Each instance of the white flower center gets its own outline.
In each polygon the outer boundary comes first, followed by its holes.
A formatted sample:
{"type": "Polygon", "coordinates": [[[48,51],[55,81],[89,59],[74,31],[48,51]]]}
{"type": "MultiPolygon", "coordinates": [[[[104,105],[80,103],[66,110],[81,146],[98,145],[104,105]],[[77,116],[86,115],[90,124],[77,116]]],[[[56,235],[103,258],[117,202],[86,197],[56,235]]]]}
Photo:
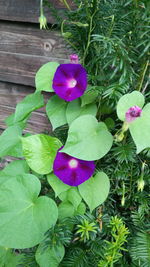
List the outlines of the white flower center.
{"type": "Polygon", "coordinates": [[[77,168],[78,164],[78,161],[75,159],[71,159],[69,162],[69,167],[72,168],[77,168]]]}
{"type": "Polygon", "coordinates": [[[77,82],[75,79],[72,79],[68,81],[68,84],[69,88],[74,88],[76,86],[77,82]]]}

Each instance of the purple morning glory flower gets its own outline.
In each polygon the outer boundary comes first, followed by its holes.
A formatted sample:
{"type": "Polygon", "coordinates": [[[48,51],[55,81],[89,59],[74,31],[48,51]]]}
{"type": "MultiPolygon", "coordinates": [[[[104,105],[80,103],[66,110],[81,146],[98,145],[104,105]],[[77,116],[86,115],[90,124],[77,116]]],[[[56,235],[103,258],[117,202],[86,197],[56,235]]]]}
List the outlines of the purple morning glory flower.
{"type": "Polygon", "coordinates": [[[77,186],[81,184],[87,180],[93,175],[95,168],[94,162],[92,161],[87,161],[78,159],[71,156],[65,153],[61,153],[60,150],[63,148],[61,147],[58,151],[56,157],[54,161],[53,168],[54,174],[64,183],[71,186],[77,186]]]}
{"type": "Polygon", "coordinates": [[[61,64],[57,69],[54,75],[53,81],[53,85],[52,86],[56,94],[61,98],[67,101],[72,101],[79,97],[83,95],[87,87],[87,75],[86,71],[83,67],[83,66],[79,64],[74,64],[71,63],[67,64],[61,64]]]}
{"type": "Polygon", "coordinates": [[[129,108],[125,115],[126,116],[126,120],[127,122],[131,122],[135,120],[137,118],[141,116],[142,109],[141,108],[137,106],[132,106],[134,107],[129,108]]]}

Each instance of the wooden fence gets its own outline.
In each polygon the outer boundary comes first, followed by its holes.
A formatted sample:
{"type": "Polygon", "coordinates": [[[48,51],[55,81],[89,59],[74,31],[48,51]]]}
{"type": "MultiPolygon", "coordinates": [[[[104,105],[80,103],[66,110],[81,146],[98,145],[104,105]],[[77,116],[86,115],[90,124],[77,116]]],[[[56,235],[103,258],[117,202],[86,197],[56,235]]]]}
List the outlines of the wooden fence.
{"type": "MultiPolygon", "coordinates": [[[[0,131],[2,132],[6,127],[4,122],[5,118],[15,111],[16,104],[26,96],[35,91],[34,84],[35,86],[34,80],[35,74],[39,67],[45,63],[51,61],[56,61],[61,63],[68,62],[69,55],[68,54],[68,49],[64,41],[60,36],[60,32],[53,30],[40,30],[38,22],[40,0],[0,0],[0,131]]],[[[28,131],[34,133],[46,132],[51,130],[50,124],[45,114],[44,108],[34,112],[28,124],[28,131]]],[[[61,12],[64,7],[61,1],[57,0],[49,0],[49,2],[54,4],[57,9],[61,12]]],[[[50,24],[56,23],[54,19],[51,15],[50,9],[45,9],[46,15],[50,24]]],[[[45,102],[49,98],[51,94],[47,93],[45,94],[45,102]]],[[[71,0],[67,2],[71,4],[71,0]]]]}

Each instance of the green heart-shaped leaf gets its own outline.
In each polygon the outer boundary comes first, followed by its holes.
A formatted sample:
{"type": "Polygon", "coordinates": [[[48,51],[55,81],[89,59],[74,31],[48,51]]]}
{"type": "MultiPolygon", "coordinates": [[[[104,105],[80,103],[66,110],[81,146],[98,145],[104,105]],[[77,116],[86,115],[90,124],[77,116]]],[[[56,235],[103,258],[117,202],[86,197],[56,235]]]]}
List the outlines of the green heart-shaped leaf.
{"type": "Polygon", "coordinates": [[[8,267],[14,267],[18,266],[20,262],[22,259],[22,255],[18,254],[20,255],[18,255],[11,249],[4,247],[0,247],[0,266],[3,267],[7,266],[8,267]]]}
{"type": "Polygon", "coordinates": [[[61,126],[67,123],[66,114],[66,110],[67,104],[64,100],[60,99],[57,95],[51,97],[46,106],[46,112],[51,123],[53,127],[53,130],[57,129],[56,128],[61,126]]]}
{"type": "Polygon", "coordinates": [[[6,123],[7,127],[15,125],[15,126],[19,126],[22,130],[26,127],[27,123],[27,119],[28,120],[30,115],[25,118],[24,120],[17,122],[16,123],[14,119],[15,117],[15,113],[12,113],[12,114],[8,116],[5,120],[5,125],[6,123]]]}
{"type": "Polygon", "coordinates": [[[52,188],[54,190],[55,194],[56,197],[61,194],[61,193],[66,191],[70,189],[71,188],[70,186],[65,184],[57,177],[52,173],[47,176],[48,182],[52,188]]]}
{"type": "Polygon", "coordinates": [[[72,122],[73,121],[80,116],[88,114],[91,115],[95,116],[97,112],[97,108],[96,104],[92,103],[93,104],[86,105],[82,107],[81,106],[81,101],[79,98],[69,103],[66,110],[66,116],[68,124],[71,124],[72,122]]]}
{"type": "Polygon", "coordinates": [[[0,157],[6,156],[7,155],[11,156],[18,157],[22,156],[21,145],[20,137],[22,132],[19,126],[11,126],[8,128],[1,134],[0,139],[0,157]]]}
{"type": "Polygon", "coordinates": [[[45,64],[37,71],[35,78],[35,83],[37,92],[38,91],[44,91],[53,92],[52,84],[53,78],[57,68],[58,68],[59,64],[60,63],[54,62],[49,62],[45,64]]]}
{"type": "Polygon", "coordinates": [[[86,181],[82,184],[78,186],[80,194],[89,207],[91,212],[98,206],[102,204],[106,199],[109,193],[110,187],[110,183],[107,175],[103,172],[98,172],[95,176],[86,181]]]}
{"type": "Polygon", "coordinates": [[[41,134],[36,134],[38,135],[33,135],[28,137],[22,138],[23,153],[25,158],[26,159],[28,164],[31,169],[40,174],[47,174],[51,172],[53,168],[53,162],[55,158],[57,151],[62,145],[62,143],[56,138],[47,135],[41,134]]]}
{"type": "Polygon", "coordinates": [[[113,139],[112,135],[109,132],[105,124],[101,122],[99,124],[96,119],[96,118],[90,115],[84,115],[74,120],[70,126],[68,133],[68,137],[65,145],[61,152],[64,152],[70,155],[79,159],[90,161],[95,160],[97,160],[103,157],[110,149],[112,145],[113,139]]]}
{"type": "Polygon", "coordinates": [[[8,175],[12,175],[13,173],[13,176],[18,175],[25,173],[28,173],[29,172],[29,168],[25,160],[15,160],[13,161],[6,166],[1,172],[0,170],[0,175],[4,175],[2,174],[8,175]]]}
{"type": "Polygon", "coordinates": [[[36,92],[38,93],[31,94],[25,97],[22,101],[17,104],[15,112],[14,123],[24,120],[31,112],[44,106],[44,102],[43,97],[40,92],[36,92]]]}
{"type": "Polygon", "coordinates": [[[58,207],[58,216],[59,220],[61,220],[68,217],[73,217],[74,215],[75,210],[73,205],[68,201],[65,201],[61,203],[60,204],[58,207]]]}
{"type": "Polygon", "coordinates": [[[86,211],[86,206],[82,201],[77,208],[77,209],[74,214],[74,216],[79,215],[84,215],[86,211]]]}
{"type": "Polygon", "coordinates": [[[49,183],[53,189],[57,198],[57,196],[63,201],[68,201],[73,204],[76,210],[77,208],[81,202],[82,199],[77,188],[78,187],[73,187],[65,184],[56,176],[52,173],[47,176],[47,178],[49,183]]]}
{"type": "Polygon", "coordinates": [[[125,119],[125,114],[129,108],[133,106],[137,106],[141,108],[143,107],[145,101],[144,98],[143,94],[141,94],[141,93],[137,91],[133,91],[133,92],[129,94],[125,94],[125,95],[121,97],[117,105],[117,115],[120,120],[124,121],[125,119]]]}
{"type": "Polygon", "coordinates": [[[81,202],[82,200],[81,196],[80,195],[77,187],[72,187],[66,191],[61,193],[58,197],[63,201],[68,201],[73,205],[76,210],[77,208],[81,202]]]}
{"type": "Polygon", "coordinates": [[[96,91],[96,87],[92,86],[89,86],[87,90],[85,92],[83,96],[81,96],[82,105],[80,106],[84,107],[83,106],[94,102],[98,96],[99,93],[97,89],[96,91]]]}
{"type": "Polygon", "coordinates": [[[30,174],[25,174],[17,176],[8,176],[0,177],[0,230],[1,236],[0,241],[0,245],[5,246],[11,248],[15,248],[22,249],[32,247],[40,243],[44,237],[44,233],[53,225],[55,224],[58,216],[58,212],[57,207],[54,201],[47,197],[43,196],[38,198],[38,195],[41,189],[41,185],[38,179],[34,176],[30,174]]]}
{"type": "Polygon", "coordinates": [[[137,149],[137,153],[140,153],[143,149],[148,148],[150,148],[150,104],[149,102],[143,109],[140,117],[136,119],[132,122],[129,125],[129,129],[133,139],[136,145],[137,149]]]}
{"type": "Polygon", "coordinates": [[[52,247],[47,248],[46,250],[42,251],[42,248],[39,246],[36,252],[36,255],[35,255],[37,263],[38,263],[40,267],[58,267],[60,263],[64,256],[65,252],[64,246],[60,244],[59,246],[57,245],[56,247],[56,245],[52,247]]]}

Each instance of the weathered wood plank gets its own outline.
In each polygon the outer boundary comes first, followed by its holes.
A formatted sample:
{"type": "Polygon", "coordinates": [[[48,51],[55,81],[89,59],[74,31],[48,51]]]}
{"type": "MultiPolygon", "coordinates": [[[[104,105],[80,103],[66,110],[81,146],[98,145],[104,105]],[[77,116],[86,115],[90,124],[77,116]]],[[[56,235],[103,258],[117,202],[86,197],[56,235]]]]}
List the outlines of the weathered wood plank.
{"type": "Polygon", "coordinates": [[[14,53],[4,52],[0,52],[0,80],[3,81],[11,82],[21,84],[33,86],[35,85],[34,78],[35,80],[35,75],[37,71],[43,64],[48,62],[51,61],[57,61],[61,63],[63,63],[66,61],[61,59],[49,57],[34,56],[14,53]]]}
{"type": "MultiPolygon", "coordinates": [[[[40,0],[0,0],[0,19],[5,20],[15,21],[32,22],[38,23],[39,14],[39,10],[40,0]]],[[[63,3],[59,0],[49,0],[49,2],[53,4],[57,9],[61,9],[60,10],[65,8],[63,3]]],[[[48,20],[50,23],[54,23],[56,22],[53,16],[52,16],[49,8],[45,8],[45,16],[46,14],[48,20]]],[[[70,5],[72,6],[73,1],[69,0],[67,0],[70,5]]]]}
{"type": "Polygon", "coordinates": [[[0,80],[5,81],[27,85],[34,86],[34,80],[35,74],[41,65],[50,61],[57,61],[61,63],[69,62],[69,50],[57,31],[53,31],[47,32],[41,31],[35,27],[31,28],[26,26],[7,23],[1,23],[0,26],[0,80]]]}
{"type": "MultiPolygon", "coordinates": [[[[32,112],[32,116],[31,117],[28,121],[28,123],[26,129],[25,128],[24,132],[35,133],[47,133],[52,131],[51,128],[50,121],[49,123],[47,116],[46,118],[46,114],[36,111],[37,112],[32,112]]],[[[6,127],[5,123],[4,122],[5,119],[14,112],[15,112],[15,108],[5,106],[1,105],[0,106],[0,129],[4,130],[6,127]]]]}
{"type": "Polygon", "coordinates": [[[50,30],[40,30],[37,25],[29,26],[22,24],[1,22],[0,25],[0,51],[5,52],[32,55],[50,57],[59,58],[63,60],[68,58],[68,49],[66,48],[66,44],[58,31],[50,30]]]}
{"type": "MultiPolygon", "coordinates": [[[[16,104],[19,102],[27,95],[34,92],[34,88],[30,87],[27,88],[26,86],[16,85],[9,83],[0,82],[0,129],[5,129],[6,127],[4,120],[15,111],[16,104]]],[[[29,119],[27,127],[25,131],[27,132],[36,133],[47,132],[51,132],[51,126],[49,121],[45,113],[45,108],[42,108],[38,110],[34,112],[33,111],[31,118],[29,119]]],[[[44,94],[45,102],[47,102],[51,95],[52,94],[46,93],[44,94]]]]}

